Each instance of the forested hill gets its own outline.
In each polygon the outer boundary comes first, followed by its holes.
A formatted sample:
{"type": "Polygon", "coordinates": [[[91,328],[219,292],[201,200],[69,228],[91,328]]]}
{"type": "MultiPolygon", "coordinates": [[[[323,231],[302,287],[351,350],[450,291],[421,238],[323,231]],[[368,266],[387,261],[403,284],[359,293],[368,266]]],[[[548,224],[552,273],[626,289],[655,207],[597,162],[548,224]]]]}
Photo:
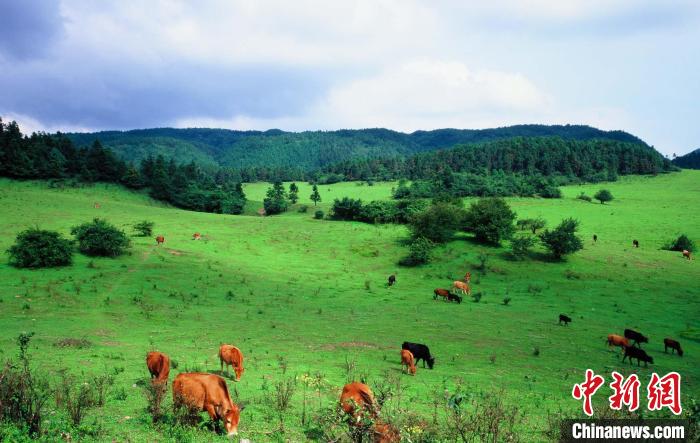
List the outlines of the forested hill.
{"type": "Polygon", "coordinates": [[[700,169],[700,148],[689,153],[679,157],[676,157],[672,162],[677,166],[682,168],[693,169],[700,169]]]}
{"type": "Polygon", "coordinates": [[[622,131],[604,131],[584,125],[518,125],[507,127],[480,130],[444,129],[428,131],[418,131],[408,134],[386,129],[373,129],[328,131],[286,132],[278,130],[260,131],[239,131],[220,129],[179,129],[167,128],[89,133],[72,133],[67,135],[78,146],[90,146],[96,139],[127,161],[138,161],[149,156],[162,155],[182,163],[193,160],[204,167],[217,165],[233,167],[237,169],[270,168],[294,169],[307,172],[348,160],[364,158],[405,158],[417,153],[452,147],[459,144],[484,142],[519,137],[556,136],[566,140],[583,140],[602,139],[626,142],[647,146],[641,139],[622,131]]]}

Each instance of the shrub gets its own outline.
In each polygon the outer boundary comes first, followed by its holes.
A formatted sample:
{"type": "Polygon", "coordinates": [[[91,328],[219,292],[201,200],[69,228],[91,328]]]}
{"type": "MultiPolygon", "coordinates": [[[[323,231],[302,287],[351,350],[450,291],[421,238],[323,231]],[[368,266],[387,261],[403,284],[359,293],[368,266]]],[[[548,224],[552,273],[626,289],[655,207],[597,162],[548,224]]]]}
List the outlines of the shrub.
{"type": "Polygon", "coordinates": [[[604,204],[606,202],[612,201],[613,197],[610,191],[606,189],[600,189],[594,196],[595,199],[600,201],[601,204],[604,204]]]}
{"type": "Polygon", "coordinates": [[[133,229],[137,234],[137,236],[142,237],[150,237],[153,233],[154,222],[144,220],[134,225],[133,229]]]}
{"type": "Polygon", "coordinates": [[[65,409],[74,427],[79,427],[88,410],[95,405],[95,396],[93,388],[90,384],[80,382],[76,383],[75,379],[64,372],[60,386],[56,394],[56,403],[65,409]]]}
{"type": "Polygon", "coordinates": [[[351,221],[360,219],[360,216],[363,208],[361,199],[353,199],[348,197],[344,197],[341,199],[335,199],[331,211],[330,219],[337,220],[342,220],[351,221]]]}
{"type": "Polygon", "coordinates": [[[315,210],[314,217],[315,219],[319,220],[324,218],[324,212],[321,210],[317,210],[316,212],[315,210]]]}
{"type": "Polygon", "coordinates": [[[531,248],[535,242],[533,238],[529,236],[518,236],[511,239],[511,253],[515,258],[520,260],[525,258],[529,253],[531,248]]]}
{"type": "Polygon", "coordinates": [[[423,237],[419,237],[412,240],[409,246],[409,254],[400,260],[399,264],[403,266],[415,266],[427,263],[430,261],[434,244],[432,241],[423,237]]]}
{"type": "Polygon", "coordinates": [[[687,250],[694,253],[695,247],[694,243],[686,234],[682,234],[676,239],[670,241],[661,248],[663,249],[673,251],[680,251],[687,250]]]}
{"type": "Polygon", "coordinates": [[[561,198],[562,194],[560,189],[557,187],[552,185],[548,185],[544,187],[544,188],[540,190],[539,195],[544,198],[561,198]]]}
{"type": "Polygon", "coordinates": [[[425,210],[413,216],[410,221],[409,225],[413,238],[424,238],[437,243],[442,243],[450,240],[461,224],[464,217],[464,212],[461,208],[445,203],[439,203],[430,206],[425,210]]]}
{"type": "Polygon", "coordinates": [[[507,304],[508,306],[511,300],[511,297],[505,296],[507,297],[504,297],[503,301],[503,305],[507,306],[507,304]]]}
{"type": "Polygon", "coordinates": [[[72,228],[71,233],[77,238],[79,245],[79,250],[85,254],[91,256],[96,256],[115,257],[123,254],[129,245],[129,241],[125,233],[102,219],[96,218],[92,221],[72,228]]]}
{"type": "Polygon", "coordinates": [[[307,213],[308,211],[308,206],[306,205],[301,205],[300,207],[299,205],[298,212],[301,213],[307,213]]]}
{"type": "Polygon", "coordinates": [[[582,200],[587,202],[591,202],[592,200],[592,198],[584,193],[582,191],[577,197],[577,199],[582,200]]]}
{"type": "Polygon", "coordinates": [[[72,263],[73,241],[64,238],[57,232],[41,230],[37,228],[31,228],[20,233],[17,237],[14,245],[10,247],[7,251],[10,257],[10,264],[20,268],[30,268],[53,267],[70,265],[72,263]]]}
{"type": "Polygon", "coordinates": [[[511,237],[514,231],[513,223],[515,219],[516,215],[502,198],[485,198],[471,204],[464,219],[464,231],[473,233],[477,241],[499,244],[502,239],[507,239],[511,237]]]}
{"type": "Polygon", "coordinates": [[[147,402],[147,413],[151,416],[153,423],[157,423],[163,419],[163,403],[166,397],[167,391],[167,385],[163,382],[153,382],[150,380],[145,380],[143,389],[147,402]]]}
{"type": "Polygon", "coordinates": [[[578,221],[572,218],[567,218],[562,221],[559,226],[552,230],[545,230],[540,236],[541,241],[550,251],[556,259],[560,259],[566,254],[572,253],[582,249],[583,244],[580,238],[575,234],[578,227],[578,221]]]}

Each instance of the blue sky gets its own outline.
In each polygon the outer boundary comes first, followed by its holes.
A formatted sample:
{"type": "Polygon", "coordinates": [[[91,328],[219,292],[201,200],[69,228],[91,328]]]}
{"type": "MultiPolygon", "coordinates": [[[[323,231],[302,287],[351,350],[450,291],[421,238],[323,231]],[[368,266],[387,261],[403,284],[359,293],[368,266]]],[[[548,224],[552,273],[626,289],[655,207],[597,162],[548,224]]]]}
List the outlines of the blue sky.
{"type": "Polygon", "coordinates": [[[606,129],[624,129],[639,136],[665,154],[682,154],[700,146],[699,104],[700,91],[700,1],[542,0],[494,0],[487,2],[387,0],[347,1],[172,1],[0,0],[0,117],[17,120],[25,130],[76,131],[174,126],[301,130],[378,127],[409,131],[444,127],[481,128],[523,123],[582,123],[606,129]]]}

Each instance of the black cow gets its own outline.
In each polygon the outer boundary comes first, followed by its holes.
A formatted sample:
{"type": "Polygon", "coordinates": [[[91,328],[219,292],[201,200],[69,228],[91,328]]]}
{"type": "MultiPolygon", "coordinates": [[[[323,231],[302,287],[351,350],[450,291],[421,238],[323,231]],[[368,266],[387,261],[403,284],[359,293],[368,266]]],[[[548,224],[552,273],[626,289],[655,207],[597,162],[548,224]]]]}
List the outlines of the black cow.
{"type": "Polygon", "coordinates": [[[419,360],[423,359],[423,367],[424,369],[427,362],[429,368],[433,369],[434,364],[435,360],[431,355],[429,349],[426,345],[422,344],[407,342],[403,342],[402,349],[408,350],[413,354],[416,365],[419,360]]]}
{"type": "Polygon", "coordinates": [[[625,329],[624,332],[624,336],[630,340],[631,340],[640,348],[641,348],[641,343],[648,343],[648,337],[647,337],[636,331],[629,329],[625,329]]]}
{"type": "Polygon", "coordinates": [[[597,242],[598,237],[597,236],[595,233],[593,236],[593,241],[596,242],[597,242]]]}
{"type": "Polygon", "coordinates": [[[647,363],[654,364],[653,358],[647,354],[644,350],[636,348],[633,346],[629,346],[624,348],[624,355],[622,361],[624,362],[626,358],[629,358],[630,364],[632,364],[632,359],[634,358],[638,360],[638,366],[640,366],[640,362],[643,361],[645,362],[645,367],[648,367],[647,363]]]}
{"type": "Polygon", "coordinates": [[[665,352],[666,354],[668,348],[672,348],[672,353],[674,353],[674,351],[677,351],[679,356],[683,357],[683,351],[679,342],[673,339],[667,338],[665,338],[664,341],[665,348],[665,352]]]}
{"type": "Polygon", "coordinates": [[[450,292],[448,292],[447,299],[449,301],[456,301],[457,303],[461,303],[462,301],[462,297],[457,294],[450,292]]]}
{"type": "Polygon", "coordinates": [[[396,280],[396,276],[393,274],[388,277],[388,286],[393,286],[395,284],[396,280]]]}
{"type": "Polygon", "coordinates": [[[571,321],[571,318],[564,314],[560,314],[559,317],[559,324],[560,326],[563,322],[566,327],[571,321]]]}
{"type": "Polygon", "coordinates": [[[633,245],[635,248],[639,248],[639,241],[635,239],[633,241],[633,245]]]}

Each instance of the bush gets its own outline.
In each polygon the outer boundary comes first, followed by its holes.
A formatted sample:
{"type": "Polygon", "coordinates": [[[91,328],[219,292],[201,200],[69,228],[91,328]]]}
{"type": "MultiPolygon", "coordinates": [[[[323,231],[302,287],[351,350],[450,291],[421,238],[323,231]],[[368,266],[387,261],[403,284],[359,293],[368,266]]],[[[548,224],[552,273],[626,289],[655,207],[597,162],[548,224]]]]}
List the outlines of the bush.
{"type": "Polygon", "coordinates": [[[583,245],[581,239],[575,235],[578,225],[578,221],[571,218],[563,220],[558,227],[551,231],[545,230],[540,236],[541,241],[550,251],[556,259],[560,259],[566,254],[572,253],[582,249],[583,245]]]}
{"type": "Polygon", "coordinates": [[[137,236],[142,237],[150,237],[153,233],[154,222],[144,220],[134,225],[133,229],[137,234],[137,236]]]}
{"type": "Polygon", "coordinates": [[[353,199],[348,197],[344,197],[341,199],[335,199],[331,211],[330,219],[337,220],[343,220],[350,221],[359,220],[363,208],[361,199],[353,199]]]}
{"type": "Polygon", "coordinates": [[[560,189],[558,187],[551,185],[549,185],[544,187],[544,188],[540,190],[539,195],[544,198],[561,198],[562,194],[560,189]]]}
{"type": "Polygon", "coordinates": [[[584,193],[582,191],[577,197],[577,199],[582,200],[587,202],[591,202],[592,200],[592,198],[584,193]]]}
{"type": "Polygon", "coordinates": [[[409,254],[400,260],[399,264],[403,266],[415,266],[427,263],[430,261],[434,244],[432,241],[423,237],[419,237],[412,240],[409,246],[409,254]]]}
{"type": "Polygon", "coordinates": [[[502,198],[485,198],[471,204],[464,219],[464,231],[473,233],[477,241],[498,244],[503,239],[507,239],[511,237],[514,231],[513,223],[516,217],[516,215],[502,198]]]}
{"type": "Polygon", "coordinates": [[[298,212],[301,213],[307,213],[308,211],[308,206],[306,205],[302,205],[298,208],[298,212]]]}
{"type": "Polygon", "coordinates": [[[604,204],[606,202],[612,201],[613,197],[609,190],[605,189],[600,189],[594,196],[595,199],[600,201],[601,204],[604,204]]]}
{"type": "Polygon", "coordinates": [[[87,383],[76,382],[74,378],[64,373],[62,377],[62,382],[56,394],[56,403],[65,409],[74,427],[79,427],[88,410],[96,405],[95,398],[95,394],[92,386],[87,383]]]}
{"type": "Polygon", "coordinates": [[[153,382],[150,380],[145,380],[143,389],[147,402],[147,413],[151,416],[153,423],[157,423],[163,419],[164,413],[163,403],[167,395],[167,385],[163,382],[153,382]]]}
{"type": "Polygon", "coordinates": [[[535,242],[533,238],[529,236],[520,236],[514,237],[511,241],[511,251],[513,256],[518,259],[522,259],[526,257],[529,253],[531,248],[535,242]]]}
{"type": "Polygon", "coordinates": [[[15,244],[7,250],[10,257],[10,264],[20,268],[30,268],[53,267],[70,265],[72,263],[73,245],[72,241],[64,238],[57,232],[41,230],[37,228],[32,228],[22,232],[17,236],[15,244]]]}
{"type": "Polygon", "coordinates": [[[325,214],[324,213],[322,210],[316,210],[314,214],[314,218],[318,220],[323,219],[325,214]]]}
{"type": "Polygon", "coordinates": [[[439,203],[430,206],[425,210],[413,216],[410,221],[409,225],[413,238],[424,238],[437,243],[441,243],[450,241],[460,226],[464,217],[464,212],[461,208],[445,203],[439,203]]]}
{"type": "Polygon", "coordinates": [[[79,245],[79,250],[83,253],[89,256],[93,256],[116,257],[124,253],[126,249],[129,245],[129,241],[125,233],[102,219],[96,218],[92,222],[83,224],[72,228],[71,233],[77,238],[79,245]]]}
{"type": "Polygon", "coordinates": [[[691,252],[695,252],[695,244],[687,235],[683,234],[676,239],[670,241],[661,248],[663,249],[673,251],[680,251],[687,250],[691,252]]]}

